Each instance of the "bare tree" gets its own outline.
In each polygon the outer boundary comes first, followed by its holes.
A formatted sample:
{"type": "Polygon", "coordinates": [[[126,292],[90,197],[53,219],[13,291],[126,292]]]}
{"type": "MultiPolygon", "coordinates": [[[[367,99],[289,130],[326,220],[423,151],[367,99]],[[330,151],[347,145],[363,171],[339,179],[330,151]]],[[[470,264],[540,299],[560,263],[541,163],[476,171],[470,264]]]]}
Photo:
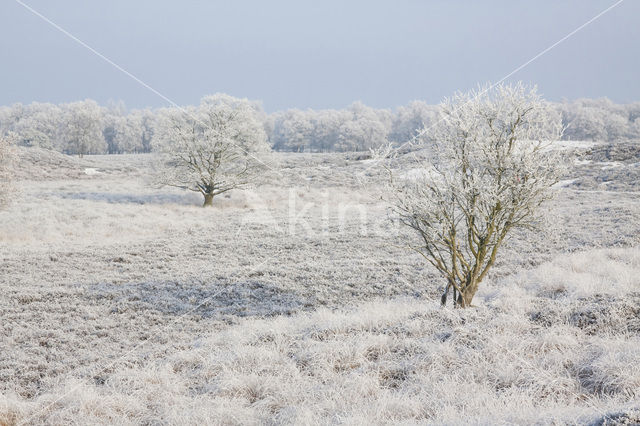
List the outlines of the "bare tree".
{"type": "Polygon", "coordinates": [[[434,159],[422,167],[418,178],[397,180],[393,184],[397,195],[395,206],[402,223],[416,231],[420,243],[410,245],[443,275],[447,282],[441,301],[445,305],[449,291],[453,293],[454,306],[469,307],[478,287],[496,260],[499,249],[514,228],[535,226],[541,217],[539,206],[553,195],[551,189],[558,180],[562,172],[560,155],[550,147],[552,142],[560,139],[562,131],[561,117],[557,110],[542,100],[535,90],[520,84],[457,94],[442,104],[440,115],[433,128],[425,130],[426,137],[434,143],[434,159]]]}
{"type": "Polygon", "coordinates": [[[164,117],[161,121],[159,138],[162,144],[162,148],[168,158],[163,168],[160,180],[162,184],[198,192],[204,196],[204,206],[211,206],[215,196],[233,189],[242,187],[250,183],[265,166],[264,160],[259,158],[269,150],[263,125],[258,118],[258,106],[246,100],[238,99],[225,95],[214,95],[203,99],[200,106],[186,109],[172,109],[164,111],[164,117]]]}

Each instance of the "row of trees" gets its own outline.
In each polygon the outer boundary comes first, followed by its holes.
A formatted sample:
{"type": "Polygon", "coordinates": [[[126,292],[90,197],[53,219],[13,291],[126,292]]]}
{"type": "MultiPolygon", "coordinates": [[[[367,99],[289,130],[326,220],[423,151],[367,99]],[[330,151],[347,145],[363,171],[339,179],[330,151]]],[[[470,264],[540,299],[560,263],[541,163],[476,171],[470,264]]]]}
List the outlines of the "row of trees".
{"type": "MultiPolygon", "coordinates": [[[[157,148],[158,141],[154,134],[181,109],[174,108],[148,109],[127,111],[123,104],[111,104],[104,107],[91,100],[56,105],[47,103],[18,104],[8,107],[0,107],[0,136],[8,136],[19,145],[47,148],[70,154],[108,154],[149,152],[157,148]]],[[[434,125],[438,107],[419,101],[414,101],[393,111],[386,109],[375,109],[357,102],[342,110],[303,110],[293,109],[268,115],[262,109],[259,103],[250,102],[265,130],[269,144],[274,150],[299,152],[362,151],[390,142],[402,143],[411,140],[419,130],[434,125]]],[[[566,130],[563,138],[570,140],[596,140],[609,141],[640,138],[640,103],[621,105],[606,99],[582,99],[572,102],[553,104],[560,113],[566,130]]]]}
{"type": "Polygon", "coordinates": [[[121,103],[103,107],[91,100],[70,103],[57,105],[48,103],[33,103],[29,105],[16,104],[10,107],[0,107],[0,136],[7,137],[19,145],[39,147],[76,155],[135,152],[150,152],[152,138],[155,126],[155,113],[150,110],[134,110],[128,113],[121,103]]]}
{"type": "MultiPolygon", "coordinates": [[[[300,110],[294,109],[269,115],[267,127],[270,141],[274,149],[286,151],[360,151],[379,146],[387,142],[403,143],[413,139],[421,129],[436,125],[438,113],[438,106],[415,100],[406,106],[399,107],[395,112],[385,109],[373,109],[358,102],[343,110],[300,110]]],[[[605,98],[603,99],[581,99],[573,102],[551,103],[552,108],[558,112],[565,130],[562,139],[569,140],[614,141],[628,139],[640,139],[640,102],[628,104],[616,104],[605,98]]]]}
{"type": "Polygon", "coordinates": [[[625,104],[615,104],[607,98],[601,99],[580,99],[570,103],[566,102],[557,105],[561,113],[563,124],[566,128],[562,139],[569,140],[614,141],[624,139],[640,139],[640,102],[625,104]]]}
{"type": "Polygon", "coordinates": [[[294,109],[276,113],[268,116],[267,128],[271,145],[275,150],[284,151],[310,152],[347,151],[363,151],[380,146],[388,142],[405,142],[414,137],[418,130],[433,122],[438,107],[414,100],[410,105],[399,107],[395,113],[387,109],[375,109],[358,102],[354,103],[344,110],[302,110],[294,109]]]}

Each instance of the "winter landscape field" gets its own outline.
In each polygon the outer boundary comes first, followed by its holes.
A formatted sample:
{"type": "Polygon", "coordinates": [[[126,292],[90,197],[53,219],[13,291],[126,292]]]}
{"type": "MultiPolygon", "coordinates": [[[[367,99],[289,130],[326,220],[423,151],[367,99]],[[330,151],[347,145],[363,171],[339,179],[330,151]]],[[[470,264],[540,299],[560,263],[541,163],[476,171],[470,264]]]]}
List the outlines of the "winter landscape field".
{"type": "MultiPolygon", "coordinates": [[[[155,162],[153,154],[73,157],[37,148],[18,148],[16,165],[19,200],[0,213],[1,289],[0,424],[292,424],[459,423],[462,417],[476,424],[546,423],[629,424],[640,421],[640,226],[640,148],[637,144],[563,143],[556,147],[569,152],[572,163],[551,208],[554,221],[544,234],[514,236],[469,309],[442,308],[438,302],[443,282],[417,255],[402,246],[407,231],[394,223],[366,155],[278,153],[279,169],[261,184],[221,196],[212,208],[202,209],[200,197],[177,189],[157,188],[150,180],[155,162]]],[[[412,169],[410,156],[395,163],[403,170],[412,169]]]]}
{"type": "Polygon", "coordinates": [[[403,425],[640,425],[640,83],[640,0],[511,1],[259,0],[218,1],[132,0],[9,0],[0,2],[0,426],[403,425]]]}

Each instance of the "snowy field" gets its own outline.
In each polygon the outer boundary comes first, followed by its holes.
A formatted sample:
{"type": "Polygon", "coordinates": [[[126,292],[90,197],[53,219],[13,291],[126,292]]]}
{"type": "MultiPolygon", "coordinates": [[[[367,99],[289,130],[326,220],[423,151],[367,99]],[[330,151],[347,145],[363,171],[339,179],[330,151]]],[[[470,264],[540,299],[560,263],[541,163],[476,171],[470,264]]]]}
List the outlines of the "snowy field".
{"type": "Polygon", "coordinates": [[[411,235],[391,220],[370,160],[356,154],[278,154],[278,169],[260,186],[218,197],[212,208],[202,209],[199,195],[152,186],[152,155],[70,157],[37,149],[20,149],[18,171],[19,198],[0,218],[0,425],[29,424],[522,424],[611,424],[640,422],[640,147],[636,144],[565,144],[561,147],[573,153],[573,164],[552,206],[555,224],[542,235],[518,234],[510,241],[487,281],[482,284],[472,309],[458,310],[438,306],[442,282],[418,255],[401,247],[411,235]]]}

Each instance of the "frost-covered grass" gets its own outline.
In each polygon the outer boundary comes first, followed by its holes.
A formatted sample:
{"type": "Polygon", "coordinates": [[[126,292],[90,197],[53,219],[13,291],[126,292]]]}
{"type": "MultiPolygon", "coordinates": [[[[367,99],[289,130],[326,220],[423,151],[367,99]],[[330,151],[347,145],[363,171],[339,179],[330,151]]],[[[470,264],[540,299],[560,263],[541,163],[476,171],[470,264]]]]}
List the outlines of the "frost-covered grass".
{"type": "Polygon", "coordinates": [[[253,189],[217,199],[212,209],[202,209],[197,195],[150,187],[144,182],[151,160],[145,156],[54,157],[38,151],[22,161],[34,171],[17,182],[22,197],[0,216],[0,424],[408,424],[583,423],[639,421],[640,393],[640,195],[613,191],[576,191],[575,184],[564,188],[554,206],[556,228],[547,236],[521,235],[509,243],[470,310],[442,309],[436,304],[440,281],[418,256],[399,247],[406,235],[389,220],[375,187],[361,187],[357,178],[372,165],[340,155],[281,155],[284,176],[253,189]]]}
{"type": "Polygon", "coordinates": [[[637,406],[640,402],[640,285],[636,277],[640,269],[639,249],[608,249],[578,253],[496,281],[485,287],[475,309],[465,311],[439,308],[433,301],[405,298],[367,302],[350,309],[321,308],[312,312],[265,319],[250,319],[222,328],[202,332],[171,352],[147,350],[93,376],[81,377],[71,374],[39,396],[28,400],[7,393],[0,404],[8,417],[19,419],[34,415],[31,421],[46,423],[168,423],[172,424],[335,423],[355,424],[432,422],[437,423],[516,423],[547,422],[587,423],[637,406]]]}

